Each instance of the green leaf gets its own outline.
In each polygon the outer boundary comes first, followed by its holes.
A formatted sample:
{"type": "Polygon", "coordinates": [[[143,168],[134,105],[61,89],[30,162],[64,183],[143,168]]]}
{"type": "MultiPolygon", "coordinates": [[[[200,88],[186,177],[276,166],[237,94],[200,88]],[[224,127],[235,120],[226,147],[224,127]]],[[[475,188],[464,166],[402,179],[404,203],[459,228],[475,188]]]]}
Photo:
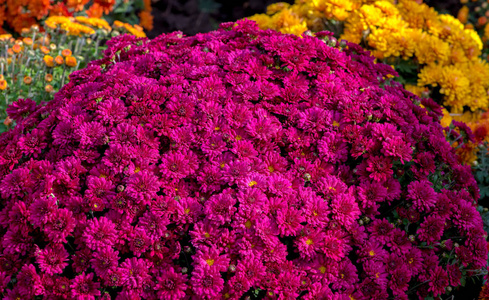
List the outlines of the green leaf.
{"type": "Polygon", "coordinates": [[[256,297],[258,297],[259,292],[260,294],[261,289],[257,288],[259,289],[255,289],[253,292],[253,295],[256,297]]]}
{"type": "Polygon", "coordinates": [[[483,198],[487,196],[489,196],[489,186],[481,186],[480,188],[480,192],[481,198],[483,198]]]}
{"type": "Polygon", "coordinates": [[[466,279],[467,278],[463,277],[461,279],[461,286],[464,287],[465,287],[466,283],[466,279]]]}

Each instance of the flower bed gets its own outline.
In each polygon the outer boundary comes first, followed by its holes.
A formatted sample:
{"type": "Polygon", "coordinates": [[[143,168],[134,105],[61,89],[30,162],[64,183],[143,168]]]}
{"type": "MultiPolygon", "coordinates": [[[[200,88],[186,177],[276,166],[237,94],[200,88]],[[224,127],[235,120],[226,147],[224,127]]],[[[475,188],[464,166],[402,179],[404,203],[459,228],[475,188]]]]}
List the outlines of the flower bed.
{"type": "Polygon", "coordinates": [[[50,101],[55,93],[67,82],[71,72],[84,67],[92,60],[101,58],[106,48],[104,44],[111,36],[127,33],[140,37],[145,37],[144,32],[128,24],[116,21],[112,28],[104,19],[81,17],[72,18],[56,16],[47,18],[45,24],[45,31],[41,32],[39,26],[35,25],[22,31],[22,38],[14,39],[10,34],[0,35],[0,123],[0,133],[15,125],[6,115],[5,110],[8,105],[20,98],[28,98],[33,100],[38,104],[44,101],[50,101]]]}
{"type": "Polygon", "coordinates": [[[7,31],[21,33],[23,29],[42,24],[48,17],[57,16],[71,17],[78,16],[86,16],[94,18],[106,18],[111,24],[116,20],[127,22],[137,23],[139,15],[139,24],[145,29],[150,31],[153,27],[153,19],[151,15],[151,0],[145,0],[69,0],[65,1],[49,0],[4,0],[0,2],[0,33],[4,33],[7,31]]]}
{"type": "Polygon", "coordinates": [[[174,33],[161,36],[151,41],[125,35],[110,41],[104,58],[71,75],[70,80],[45,107],[24,99],[7,110],[18,126],[0,136],[0,180],[2,237],[0,241],[0,286],[8,299],[31,298],[36,295],[92,299],[117,295],[122,299],[181,299],[186,295],[201,299],[238,299],[244,295],[261,298],[306,299],[377,299],[438,296],[455,288],[484,268],[488,253],[481,218],[475,208],[478,190],[469,168],[460,165],[440,126],[441,108],[429,99],[421,100],[391,79],[396,74],[389,66],[375,63],[358,45],[347,43],[338,46],[327,32],[301,38],[258,29],[253,22],[224,23],[220,30],[190,38],[174,33]]]}

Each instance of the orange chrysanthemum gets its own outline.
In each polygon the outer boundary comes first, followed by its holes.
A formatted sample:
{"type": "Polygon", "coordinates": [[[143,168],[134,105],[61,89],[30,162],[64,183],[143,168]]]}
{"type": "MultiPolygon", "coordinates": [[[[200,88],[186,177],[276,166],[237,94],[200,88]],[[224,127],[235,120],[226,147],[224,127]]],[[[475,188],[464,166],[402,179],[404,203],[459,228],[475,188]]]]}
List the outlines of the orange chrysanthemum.
{"type": "Polygon", "coordinates": [[[142,11],[139,13],[140,21],[140,26],[149,31],[153,29],[153,17],[150,12],[146,11],[142,11]]]}
{"type": "Polygon", "coordinates": [[[55,66],[54,65],[54,58],[52,56],[46,55],[45,55],[43,59],[46,65],[46,66],[51,67],[55,66]]]}
{"type": "Polygon", "coordinates": [[[72,51],[69,49],[66,49],[62,50],[62,55],[65,57],[71,56],[72,55],[72,51]]]}
{"type": "Polygon", "coordinates": [[[105,14],[109,14],[112,11],[113,7],[114,6],[116,1],[114,0],[94,0],[94,4],[98,4],[103,10],[105,14]]]}
{"type": "Polygon", "coordinates": [[[20,14],[18,15],[11,18],[13,19],[7,20],[9,24],[15,31],[20,33],[21,32],[23,28],[30,28],[32,25],[37,24],[36,19],[32,17],[27,14],[20,14]]]}
{"type": "Polygon", "coordinates": [[[88,0],[67,0],[66,5],[66,6],[68,9],[72,9],[76,11],[80,11],[83,10],[84,6],[90,1],[88,0]]]}
{"type": "Polygon", "coordinates": [[[64,60],[62,56],[59,55],[55,57],[54,61],[55,61],[57,65],[62,65],[64,62],[64,60]]]}
{"type": "Polygon", "coordinates": [[[104,12],[102,7],[96,3],[91,6],[90,7],[86,12],[88,16],[88,17],[93,18],[100,18],[102,17],[104,12]]]}
{"type": "Polygon", "coordinates": [[[75,57],[71,56],[67,57],[66,58],[66,65],[69,67],[76,67],[77,63],[77,61],[75,57]]]}
{"type": "Polygon", "coordinates": [[[72,16],[72,13],[69,12],[67,7],[63,2],[59,2],[52,6],[52,7],[49,12],[49,16],[72,16]]]}
{"type": "Polygon", "coordinates": [[[50,2],[50,0],[29,0],[29,2],[26,8],[30,11],[30,15],[35,18],[39,20],[45,17],[48,13],[51,7],[50,2]]]}

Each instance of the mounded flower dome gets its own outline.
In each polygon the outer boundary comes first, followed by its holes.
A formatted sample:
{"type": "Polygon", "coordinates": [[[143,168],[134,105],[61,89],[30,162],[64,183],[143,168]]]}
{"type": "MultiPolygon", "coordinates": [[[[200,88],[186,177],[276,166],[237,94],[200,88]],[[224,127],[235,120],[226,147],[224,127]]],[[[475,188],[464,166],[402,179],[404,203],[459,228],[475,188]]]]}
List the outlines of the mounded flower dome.
{"type": "Polygon", "coordinates": [[[220,30],[187,38],[178,33],[163,35],[153,40],[124,36],[111,40],[104,58],[71,75],[70,81],[48,105],[38,107],[30,100],[16,102],[7,110],[18,126],[0,137],[0,189],[1,195],[0,284],[6,299],[29,299],[41,294],[46,299],[96,299],[214,299],[238,299],[242,297],[278,299],[403,299],[440,295],[449,292],[486,265],[487,249],[481,219],[475,207],[479,191],[468,167],[459,165],[438,121],[442,114],[439,106],[428,99],[421,100],[392,80],[395,73],[388,65],[376,64],[366,51],[351,43],[338,43],[326,33],[300,37],[259,30],[253,22],[223,23],[220,30]]]}

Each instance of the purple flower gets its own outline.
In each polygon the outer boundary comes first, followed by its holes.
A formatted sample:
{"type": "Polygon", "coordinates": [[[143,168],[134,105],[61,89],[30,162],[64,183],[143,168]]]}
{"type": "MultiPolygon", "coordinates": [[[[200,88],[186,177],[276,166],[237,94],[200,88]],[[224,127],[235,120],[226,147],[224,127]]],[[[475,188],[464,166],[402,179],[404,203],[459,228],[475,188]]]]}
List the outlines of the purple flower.
{"type": "Polygon", "coordinates": [[[68,260],[69,255],[63,246],[59,244],[55,244],[55,246],[46,248],[40,251],[36,259],[38,264],[42,271],[49,275],[59,274],[63,272],[63,270],[68,264],[67,260],[68,260]]]}
{"type": "Polygon", "coordinates": [[[95,296],[100,296],[101,292],[97,289],[100,287],[100,283],[93,281],[94,274],[90,272],[87,276],[84,271],[83,273],[75,277],[71,284],[71,296],[78,299],[90,300],[95,299],[95,296]]]}
{"type": "Polygon", "coordinates": [[[193,290],[196,294],[211,298],[216,296],[220,293],[223,288],[224,281],[221,276],[217,269],[213,268],[208,265],[202,265],[194,269],[193,275],[190,281],[193,290]]]}
{"type": "Polygon", "coordinates": [[[19,100],[13,102],[7,107],[6,111],[9,117],[18,122],[19,122],[24,119],[36,110],[36,102],[28,98],[26,99],[17,99],[19,100]]]}
{"type": "Polygon", "coordinates": [[[83,233],[82,237],[87,247],[93,250],[99,250],[107,246],[113,246],[116,240],[117,235],[117,231],[115,227],[114,223],[105,217],[101,217],[100,219],[95,218],[88,221],[87,226],[83,233]]]}
{"type": "Polygon", "coordinates": [[[159,299],[168,300],[179,299],[183,299],[186,293],[187,287],[187,277],[182,274],[176,273],[174,269],[171,267],[161,273],[157,278],[157,283],[155,287],[159,299]]]}
{"type": "Polygon", "coordinates": [[[431,183],[427,181],[415,181],[410,183],[408,187],[408,198],[413,201],[413,206],[421,211],[429,211],[435,205],[437,198],[436,193],[431,186],[431,183]]]}
{"type": "Polygon", "coordinates": [[[93,257],[90,261],[95,272],[99,276],[103,278],[107,278],[111,271],[115,271],[118,265],[119,253],[118,251],[114,251],[112,247],[105,247],[95,252],[93,257]]]}

